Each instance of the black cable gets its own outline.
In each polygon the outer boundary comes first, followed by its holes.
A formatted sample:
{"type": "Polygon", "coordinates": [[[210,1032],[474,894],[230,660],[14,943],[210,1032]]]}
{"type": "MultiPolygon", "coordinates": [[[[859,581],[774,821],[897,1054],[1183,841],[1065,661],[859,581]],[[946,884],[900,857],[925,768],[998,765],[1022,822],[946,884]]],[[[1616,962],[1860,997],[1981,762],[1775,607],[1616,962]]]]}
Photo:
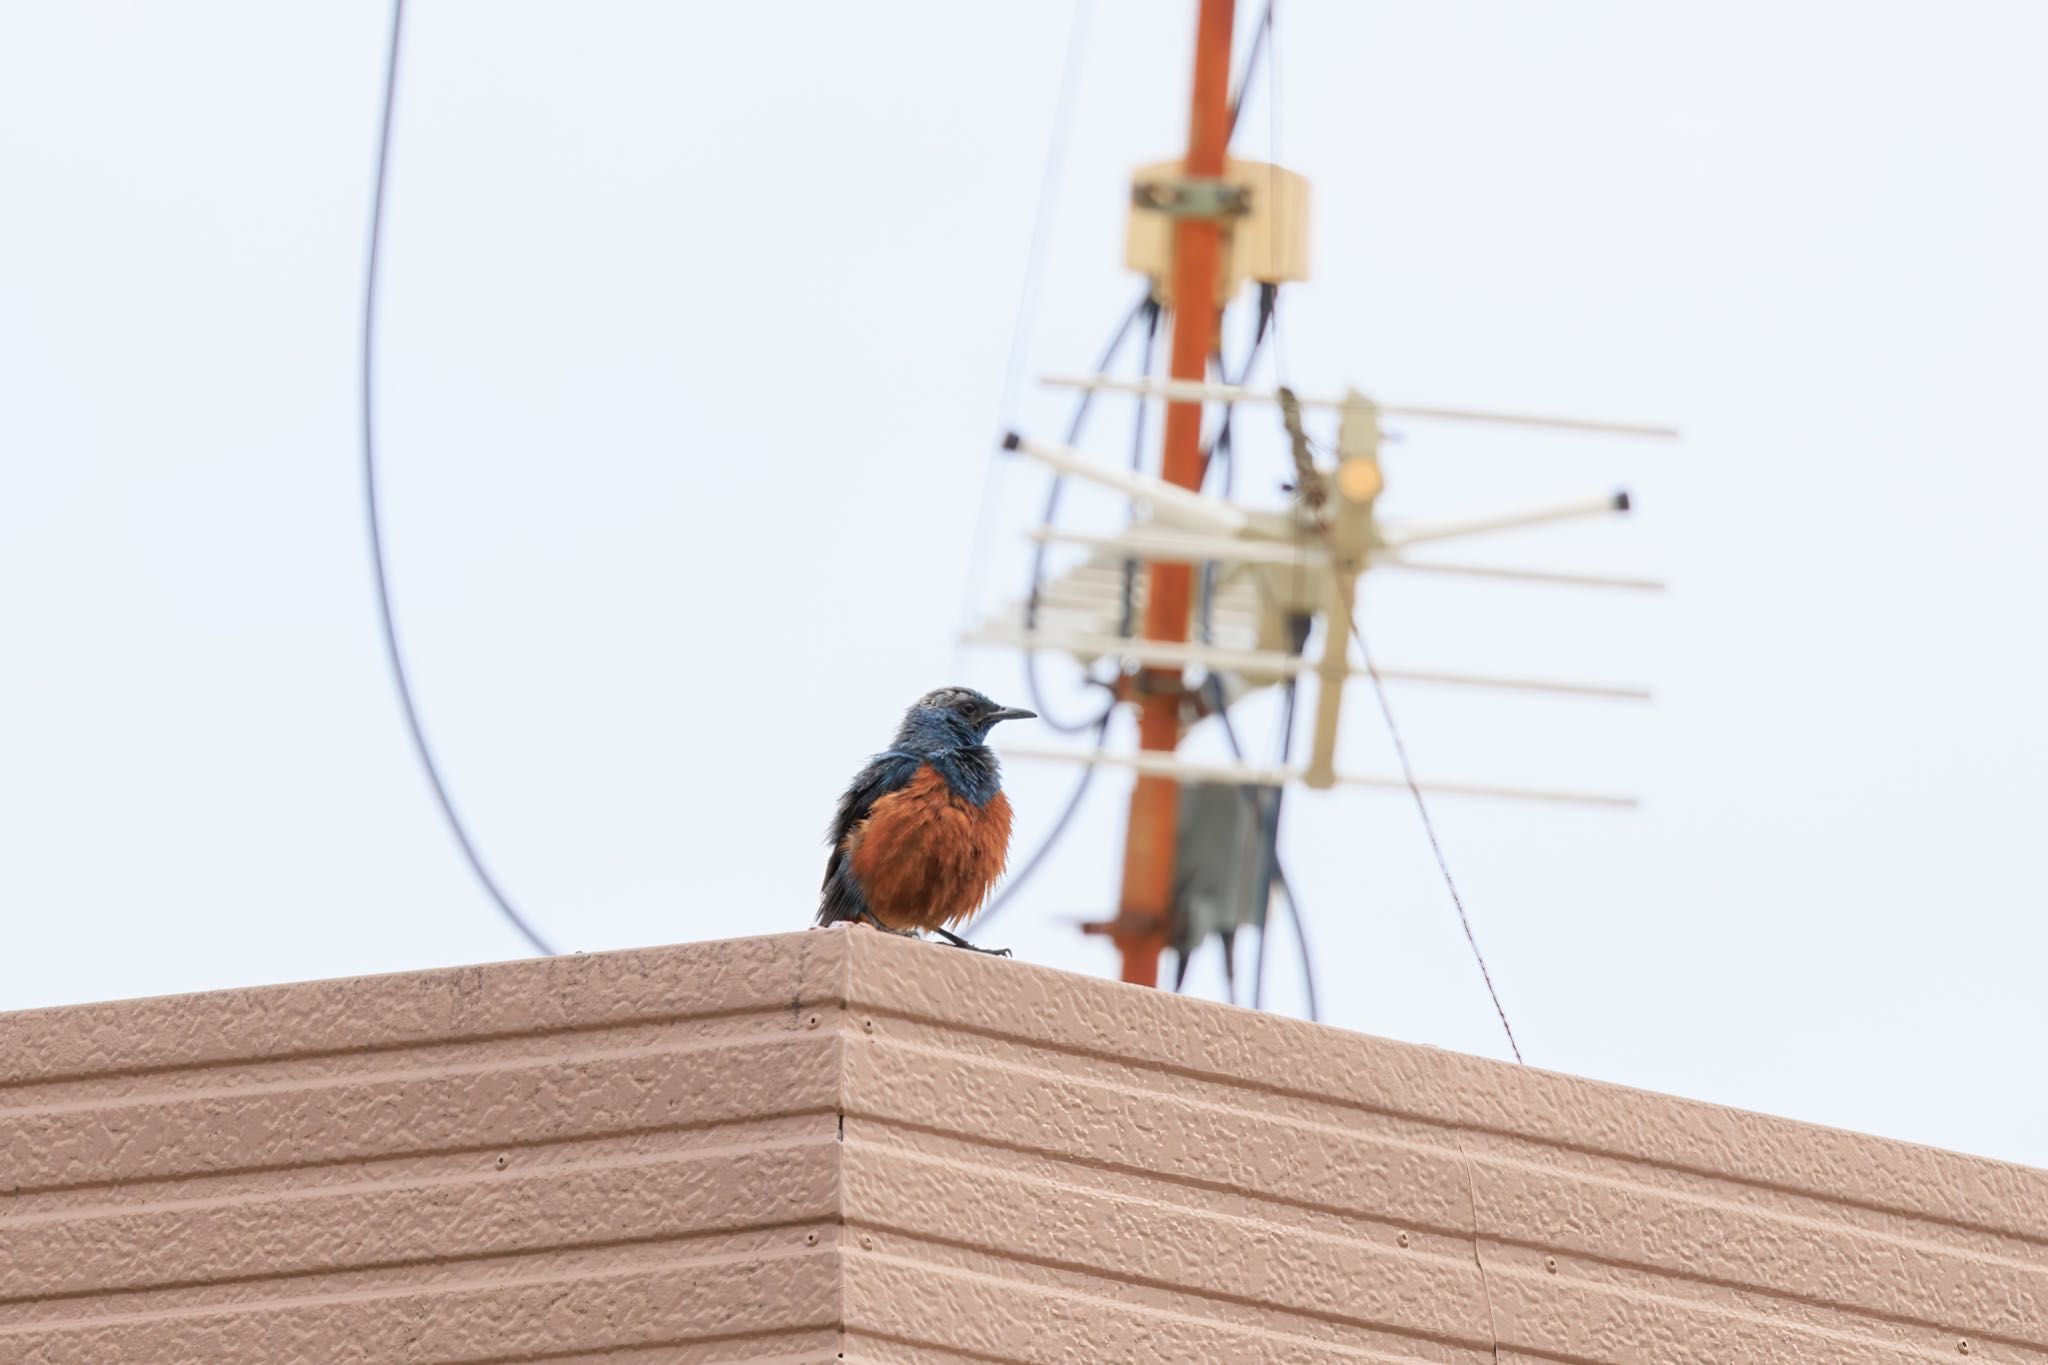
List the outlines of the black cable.
{"type": "MultiPolygon", "coordinates": [[[[1276,884],[1282,890],[1297,941],[1310,1020],[1320,1021],[1319,1000],[1312,957],[1299,904],[1278,855],[1278,791],[1271,806],[1253,786],[1240,788],[1259,816],[1263,834],[1261,851],[1262,871],[1254,884],[1264,889],[1276,884]]],[[[1262,284],[1253,339],[1238,375],[1232,380],[1220,355],[1217,367],[1223,381],[1239,387],[1249,382],[1277,319],[1278,285],[1262,284]]],[[[1204,482],[1212,468],[1220,470],[1226,497],[1234,481],[1233,405],[1225,404],[1209,451],[1204,454],[1204,482]]],[[[1205,681],[1212,712],[1217,716],[1234,759],[1242,765],[1246,757],[1231,721],[1220,678],[1212,674],[1205,681]]],[[[1204,562],[1198,597],[1197,632],[1202,644],[1213,643],[1214,561],[1204,562]]],[[[1255,967],[1254,1008],[1262,998],[1265,944],[1271,927],[1262,920],[1260,945],[1255,967]]],[[[1287,694],[1287,719],[1279,761],[1284,767],[1290,752],[1295,685],[1290,681],[1287,694]]]]}
{"type": "MultiPolygon", "coordinates": [[[[1264,826],[1261,851],[1262,864],[1257,886],[1269,889],[1277,862],[1280,809],[1284,788],[1276,787],[1259,801],[1264,826]]],[[[1282,714],[1276,766],[1284,770],[1290,761],[1299,685],[1299,674],[1289,677],[1283,686],[1282,714]]],[[[1301,957],[1311,1020],[1318,1020],[1311,953],[1303,929],[1297,906],[1290,891],[1288,898],[1301,957]]],[[[1266,954],[1271,935],[1269,922],[1263,924],[1254,966],[1252,1008],[1263,1008],[1266,954]]],[[[1296,616],[1289,619],[1289,653],[1298,655],[1303,651],[1311,621],[1308,616],[1296,616]]]]}
{"type": "MultiPolygon", "coordinates": [[[[1020,868],[1011,876],[974,923],[977,936],[984,932],[988,923],[1004,908],[1044,862],[1081,806],[1097,770],[1097,764],[1084,765],[1068,801],[1039,846],[1020,868]]],[[[1094,724],[1094,748],[1101,748],[1115,711],[1113,703],[1103,711],[1094,724]]]]}
{"type": "MultiPolygon", "coordinates": [[[[1304,918],[1291,881],[1286,872],[1277,847],[1277,819],[1268,849],[1272,884],[1282,891],[1296,938],[1305,992],[1308,1015],[1311,1022],[1320,1022],[1319,997],[1311,950],[1306,935],[1304,918]]],[[[1245,753],[1232,723],[1219,676],[1209,675],[1204,685],[1211,690],[1211,710],[1221,725],[1227,746],[1238,765],[1246,762],[1245,753]]],[[[1263,817],[1264,803],[1256,789],[1246,785],[1240,789],[1263,817]]],[[[1254,961],[1262,961],[1265,936],[1270,926],[1261,921],[1260,958],[1254,961]]],[[[1255,978],[1254,991],[1256,997],[1258,986],[1255,978]]]]}
{"type": "MultiPolygon", "coordinates": [[[[1048,704],[1038,672],[1037,650],[1027,645],[1024,651],[1023,663],[1028,694],[1041,722],[1061,734],[1084,733],[1097,722],[1093,719],[1077,722],[1057,716],[1048,704]]],[[[1099,375],[1108,373],[1130,332],[1140,319],[1149,314],[1155,327],[1159,309],[1148,286],[1132,309],[1126,314],[1104,350],[1094,370],[1099,375]]],[[[1050,544],[1042,539],[1034,546],[1031,562],[1029,591],[1025,602],[1024,621],[1026,631],[1035,631],[1050,544]]],[[[1098,390],[1085,388],[1078,397],[1066,431],[1066,445],[1077,445],[1098,390]]],[[[1041,528],[1050,528],[1055,522],[1067,476],[1056,473],[1050,481],[1040,521],[1041,528]]]]}
{"type": "MultiPolygon", "coordinates": [[[[1097,765],[1085,766],[1066,805],[1041,844],[976,921],[978,933],[1040,867],[1077,812],[1091,784],[1097,765]]],[[[1095,747],[1100,748],[1116,708],[1114,700],[1094,721],[1077,724],[1051,714],[1038,674],[1036,651],[1028,646],[1023,653],[1027,690],[1042,723],[1060,733],[1072,734],[1095,729],[1095,747]]],[[[1107,374],[1130,331],[1141,315],[1147,318],[1145,357],[1142,373],[1147,378],[1161,311],[1148,283],[1137,305],[1125,316],[1096,365],[1096,374],[1107,374]]],[[[1246,91],[1273,20],[1273,0],[1269,0],[1231,104],[1228,138],[1235,131],[1246,91]]],[[[1275,854],[1271,873],[1284,889],[1304,955],[1303,965],[1311,1018],[1317,1018],[1315,986],[1299,909],[1275,854]]],[[[1043,539],[1034,546],[1025,615],[1026,630],[1035,630],[1049,547],[1043,539]]],[[[1257,327],[1243,373],[1248,379],[1274,317],[1278,286],[1262,283],[1257,327]]],[[[1230,475],[1230,405],[1224,405],[1217,438],[1203,456],[1203,483],[1218,447],[1223,455],[1227,493],[1230,475]]],[[[1067,430],[1066,445],[1077,444],[1097,390],[1089,389],[1080,393],[1067,430]]],[[[1050,529],[1056,519],[1065,476],[1056,474],[1050,483],[1039,525],[1050,529]]],[[[1122,610],[1122,634],[1133,634],[1134,563],[1126,562],[1122,610]]],[[[1133,468],[1142,464],[1145,405],[1141,399],[1134,436],[1133,468]]],[[[1204,626],[1207,630],[1207,591],[1214,569],[1205,565],[1204,626]]]]}
{"type": "MultiPolygon", "coordinates": [[[[1284,209],[1284,201],[1278,196],[1275,175],[1281,162],[1281,88],[1277,36],[1274,30],[1276,0],[1268,0],[1261,28],[1268,76],[1268,120],[1267,181],[1275,219],[1272,229],[1276,240],[1285,240],[1284,225],[1279,221],[1284,209]]],[[[1280,386],[1288,385],[1285,338],[1277,315],[1274,320],[1275,373],[1280,386]]]]}
{"type": "MultiPolygon", "coordinates": [[[[1269,168],[1279,164],[1279,76],[1274,28],[1277,0],[1267,0],[1260,24],[1246,57],[1245,68],[1229,117],[1234,131],[1262,51],[1266,57],[1268,70],[1269,168]]],[[[1265,849],[1269,875],[1281,883],[1295,931],[1311,1021],[1319,1018],[1312,954],[1298,902],[1278,866],[1278,818],[1282,789],[1274,788],[1265,849]]],[[[1276,355],[1276,371],[1285,390],[1285,350],[1277,308],[1278,284],[1262,284],[1261,311],[1255,345],[1271,331],[1276,355]]],[[[1290,756],[1299,681],[1298,674],[1285,683],[1279,765],[1284,768],[1290,756]]],[[[1262,1004],[1267,944],[1270,939],[1270,923],[1263,925],[1254,969],[1253,1004],[1256,1009],[1262,1004]]],[[[1307,618],[1290,621],[1290,643],[1297,654],[1306,643],[1307,618]]],[[[1236,737],[1224,714],[1225,734],[1236,752],[1236,737]]],[[[1234,462],[1224,468],[1226,493],[1234,470],[1234,462]]],[[[1205,625],[1209,603],[1204,600],[1205,625]]],[[[1252,372],[1248,362],[1245,377],[1252,372]]]]}
{"type": "MultiPolygon", "coordinates": [[[[1122,566],[1119,629],[1120,638],[1131,638],[1135,633],[1135,591],[1139,561],[1134,557],[1126,557],[1122,566]]],[[[1149,406],[1141,397],[1134,405],[1134,416],[1129,468],[1135,473],[1142,471],[1145,449],[1146,423],[1149,406]]],[[[1147,310],[1147,322],[1140,358],[1139,379],[1150,380],[1156,341],[1160,323],[1161,311],[1155,304],[1147,310]]]]}
{"type": "MultiPolygon", "coordinates": [[[[1276,323],[1279,288],[1276,284],[1261,282],[1254,333],[1243,365],[1236,379],[1229,378],[1220,348],[1216,357],[1219,380],[1233,387],[1241,387],[1248,382],[1276,323]]],[[[1231,461],[1234,450],[1232,420],[1235,404],[1226,400],[1221,406],[1217,432],[1202,455],[1200,486],[1205,486],[1212,463],[1221,459],[1224,479],[1222,491],[1227,498],[1232,490],[1234,475],[1231,461]]]]}
{"type": "MultiPolygon", "coordinates": [[[[1278,285],[1261,283],[1256,326],[1244,363],[1236,379],[1230,380],[1220,350],[1217,359],[1218,376],[1225,382],[1241,388],[1254,372],[1277,315],[1278,285]]],[[[1221,468],[1222,494],[1227,500],[1232,493],[1236,466],[1232,419],[1234,405],[1225,403],[1220,414],[1218,430],[1208,451],[1203,453],[1201,485],[1206,486],[1211,468],[1221,468]]],[[[1199,638],[1203,644],[1212,643],[1212,613],[1216,566],[1215,561],[1204,561],[1198,582],[1197,615],[1199,638]]]]}
{"type": "MultiPolygon", "coordinates": [[[[1095,368],[1098,375],[1107,373],[1130,330],[1139,316],[1149,313],[1144,376],[1149,376],[1149,359],[1161,312],[1148,283],[1143,296],[1121,323],[1095,368]]],[[[1086,731],[1093,722],[1075,722],[1056,715],[1050,710],[1038,672],[1036,651],[1027,646],[1023,655],[1028,695],[1042,722],[1058,733],[1077,734],[1086,731]]],[[[1244,98],[1273,24],[1273,0],[1268,1],[1243,66],[1231,104],[1226,141],[1235,133],[1244,98]]],[[[1041,539],[1033,549],[1030,589],[1025,608],[1025,629],[1035,630],[1049,544],[1041,539]]],[[[1262,284],[1257,330],[1245,372],[1247,377],[1273,318],[1277,285],[1262,284]]],[[[1077,444],[1097,390],[1089,389],[1080,393],[1068,428],[1066,445],[1077,444]]],[[[1039,525],[1049,529],[1055,521],[1066,476],[1056,474],[1050,483],[1039,525]]],[[[1123,603],[1124,624],[1121,634],[1133,634],[1134,565],[1127,564],[1123,603]]],[[[1228,460],[1230,405],[1224,405],[1218,439],[1228,460]]],[[[1018,357],[1014,343],[1006,394],[1014,387],[1018,357]]],[[[1137,441],[1142,443],[1145,404],[1140,399],[1137,441]]],[[[1071,67],[1079,36],[1070,39],[1069,63],[1071,67]]],[[[1212,452],[1203,452],[1204,481],[1212,452]]],[[[1062,135],[1056,130],[1054,147],[1062,146],[1062,135]]],[[[1134,448],[1134,468],[1142,450],[1134,448]]],[[[1063,76],[1063,91],[1071,78],[1063,76]]],[[[1076,34],[1081,27],[1077,16],[1076,34]]]]}
{"type": "Polygon", "coordinates": [[[540,954],[551,956],[556,952],[512,905],[487,869],[456,811],[427,741],[406,672],[396,630],[384,553],[374,445],[375,326],[387,181],[403,22],[403,0],[393,0],[375,175],[362,320],[360,389],[361,405],[361,436],[365,500],[377,598],[387,658],[415,749],[448,824],[469,865],[506,919],[540,954]]]}
{"type": "Polygon", "coordinates": [[[1252,79],[1256,73],[1262,49],[1268,41],[1274,18],[1275,0],[1268,0],[1250,46],[1247,50],[1243,68],[1230,102],[1226,138],[1235,133],[1252,79]]]}

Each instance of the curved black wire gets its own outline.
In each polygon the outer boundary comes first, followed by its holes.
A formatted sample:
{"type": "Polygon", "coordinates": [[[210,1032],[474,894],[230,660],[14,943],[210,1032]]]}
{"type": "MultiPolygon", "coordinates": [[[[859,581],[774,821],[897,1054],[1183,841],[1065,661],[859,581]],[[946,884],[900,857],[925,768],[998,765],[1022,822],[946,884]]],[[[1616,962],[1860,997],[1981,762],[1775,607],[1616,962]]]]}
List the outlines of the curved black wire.
{"type": "MultiPolygon", "coordinates": [[[[1255,885],[1268,888],[1277,868],[1280,810],[1285,788],[1274,787],[1269,796],[1259,796],[1257,805],[1263,819],[1260,876],[1255,885]]],[[[1291,675],[1284,684],[1277,766],[1284,769],[1290,761],[1300,677],[1291,675]]],[[[1301,957],[1311,1020],[1318,1020],[1311,950],[1306,939],[1299,910],[1290,888],[1287,899],[1301,957]]],[[[1252,992],[1252,1008],[1262,1008],[1267,952],[1271,937],[1270,924],[1263,924],[1255,959],[1252,992]]],[[[1299,654],[1305,644],[1310,622],[1305,616],[1290,619],[1290,653],[1299,654]]]]}
{"type": "Polygon", "coordinates": [[[376,590],[386,654],[415,749],[448,824],[469,865],[506,920],[542,955],[553,956],[556,951],[510,902],[487,869],[456,810],[427,741],[411,689],[397,637],[384,552],[374,442],[375,327],[388,170],[403,23],[404,0],[393,0],[374,185],[362,321],[360,388],[360,418],[365,501],[376,590]]]}
{"type": "MultiPolygon", "coordinates": [[[[979,933],[1041,866],[1081,806],[1097,769],[1093,763],[1084,767],[1067,802],[1037,850],[1008,881],[975,923],[979,933]]],[[[1113,700],[1093,721],[1076,723],[1051,715],[1038,674],[1036,650],[1023,651],[1027,690],[1041,721],[1059,733],[1073,734],[1094,729],[1094,746],[1100,749],[1117,706],[1113,700]]],[[[1137,304],[1125,315],[1096,365],[1097,374],[1107,373],[1138,318],[1147,318],[1144,374],[1149,375],[1152,348],[1162,313],[1148,283],[1137,304]]],[[[1273,22],[1273,0],[1269,0],[1246,60],[1231,107],[1229,129],[1234,134],[1247,90],[1273,22]]],[[[1285,893],[1303,953],[1303,968],[1311,1020],[1318,1019],[1315,983],[1300,911],[1274,850],[1272,874],[1285,893]]],[[[1257,326],[1243,373],[1248,378],[1276,314],[1277,286],[1262,283],[1257,326]]],[[[1043,539],[1034,546],[1025,615],[1026,630],[1035,629],[1049,546],[1043,539]]],[[[1226,494],[1231,480],[1230,406],[1224,406],[1217,437],[1203,457],[1204,482],[1215,454],[1222,455],[1226,494]]],[[[1081,392],[1067,429],[1066,444],[1077,445],[1097,390],[1081,392]]],[[[1040,523],[1043,528],[1054,525],[1065,481],[1063,474],[1050,481],[1040,523]]],[[[1127,563],[1123,599],[1123,634],[1130,635],[1136,566],[1127,563]]],[[[1135,468],[1142,456],[1145,408],[1141,400],[1134,439],[1133,460],[1135,468]]],[[[1205,565],[1202,602],[1204,638],[1208,630],[1208,595],[1213,583],[1213,565],[1205,565]]],[[[1219,709],[1225,729],[1241,762],[1227,714],[1219,709]]]]}
{"type": "MultiPolygon", "coordinates": [[[[1135,607],[1136,585],[1139,562],[1134,556],[1123,560],[1119,620],[1119,637],[1130,638],[1136,633],[1135,607]]],[[[1143,470],[1148,404],[1141,398],[1135,405],[1129,465],[1134,474],[1143,470]]],[[[1140,379],[1150,379],[1161,313],[1156,305],[1147,310],[1146,327],[1138,371],[1140,379]]]]}
{"type": "MultiPolygon", "coordinates": [[[[1268,0],[1243,64],[1230,107],[1227,138],[1234,135],[1250,85],[1274,23],[1274,0],[1268,0]]],[[[1107,373],[1138,317],[1148,314],[1147,357],[1159,323],[1160,310],[1148,283],[1144,295],[1121,323],[1096,366],[1096,373],[1107,373]]],[[[1093,721],[1077,722],[1053,715],[1045,701],[1034,649],[1023,651],[1027,690],[1041,720],[1058,733],[1077,734],[1089,729],[1093,721]]],[[[1031,585],[1025,611],[1025,628],[1034,630],[1049,546],[1042,540],[1033,549],[1031,585]]],[[[1247,375],[1273,321],[1277,286],[1262,283],[1257,330],[1245,371],[1247,375]]],[[[1097,391],[1083,389],[1069,422],[1066,444],[1076,445],[1097,391]]],[[[1040,526],[1049,528],[1055,521],[1065,478],[1056,474],[1050,484],[1040,526]]],[[[1231,472],[1228,462],[1230,406],[1224,405],[1218,436],[1211,449],[1224,454],[1226,480],[1231,472]]],[[[1127,565],[1124,598],[1125,635],[1133,633],[1130,620],[1135,574],[1127,565]]],[[[1142,441],[1144,405],[1141,400],[1138,441],[1142,441]]],[[[1204,452],[1204,480],[1212,452],[1204,452]]],[[[1205,567],[1204,580],[1213,577],[1213,567],[1205,567]]]]}
{"type": "MultiPolygon", "coordinates": [[[[1278,852],[1278,791],[1270,805],[1256,789],[1248,786],[1240,789],[1259,815],[1262,827],[1261,857],[1264,871],[1254,885],[1276,884],[1282,892],[1299,950],[1308,1015],[1311,1021],[1320,1021],[1319,996],[1313,961],[1301,908],[1278,852]]],[[[1249,382],[1277,320],[1278,286],[1262,284],[1254,336],[1238,374],[1232,379],[1220,355],[1217,366],[1222,381],[1240,387],[1249,382]]],[[[1232,490],[1235,467],[1231,405],[1225,405],[1209,451],[1204,454],[1204,481],[1217,470],[1225,496],[1232,490]]],[[[1220,678],[1212,674],[1204,682],[1211,711],[1217,718],[1234,759],[1241,764],[1247,760],[1231,719],[1220,678]]],[[[1197,631],[1202,643],[1213,643],[1213,607],[1215,568],[1213,561],[1204,563],[1198,596],[1197,631]]],[[[1279,763],[1284,766],[1290,753],[1294,696],[1290,684],[1279,763]]],[[[1253,987],[1255,1008],[1261,999],[1267,926],[1262,926],[1253,987]]]]}
{"type": "MultiPolygon", "coordinates": [[[[1231,380],[1220,352],[1217,358],[1219,380],[1240,388],[1250,380],[1277,318],[1278,285],[1262,282],[1254,335],[1237,379],[1231,380]]],[[[1232,420],[1234,405],[1225,403],[1219,416],[1218,430],[1208,451],[1203,452],[1201,482],[1205,487],[1212,469],[1221,469],[1221,493],[1227,499],[1233,491],[1236,464],[1232,420]]],[[[1212,612],[1216,570],[1215,561],[1204,561],[1198,581],[1197,614],[1199,637],[1203,644],[1212,643],[1212,612]]]]}
{"type": "MultiPolygon", "coordinates": [[[[1057,716],[1047,703],[1038,670],[1037,650],[1027,647],[1022,654],[1027,691],[1041,722],[1061,734],[1081,734],[1097,723],[1094,719],[1076,722],[1057,716]]],[[[1096,364],[1096,374],[1108,373],[1130,332],[1140,319],[1149,316],[1155,328],[1159,309],[1148,285],[1135,306],[1125,315],[1096,364]]],[[[1029,591],[1025,603],[1024,620],[1026,631],[1035,630],[1050,545],[1041,539],[1033,548],[1029,591]]],[[[1084,389],[1079,395],[1066,431],[1066,445],[1078,444],[1098,390],[1084,389]]],[[[1050,482],[1040,520],[1041,528],[1054,525],[1066,480],[1064,474],[1055,474],[1050,482]]]]}
{"type": "MultiPolygon", "coordinates": [[[[1296,939],[1305,992],[1307,1013],[1311,1022],[1320,1022],[1319,995],[1311,948],[1306,935],[1304,916],[1277,847],[1277,809],[1270,830],[1271,837],[1264,850],[1272,882],[1282,893],[1296,939]]],[[[1245,752],[1237,735],[1222,694],[1220,679],[1212,675],[1204,684],[1210,689],[1210,705],[1223,730],[1227,746],[1238,764],[1246,762],[1245,752]]],[[[1267,926],[1262,924],[1259,952],[1255,960],[1254,1001],[1260,997],[1259,978],[1262,974],[1267,926]]],[[[1243,787],[1245,796],[1263,816],[1265,803],[1253,787],[1243,787]]]]}
{"type": "Polygon", "coordinates": [[[1275,0],[1268,0],[1250,46],[1247,50],[1241,77],[1231,97],[1226,137],[1235,133],[1253,77],[1257,72],[1260,55],[1269,38],[1274,19],[1275,0]]]}

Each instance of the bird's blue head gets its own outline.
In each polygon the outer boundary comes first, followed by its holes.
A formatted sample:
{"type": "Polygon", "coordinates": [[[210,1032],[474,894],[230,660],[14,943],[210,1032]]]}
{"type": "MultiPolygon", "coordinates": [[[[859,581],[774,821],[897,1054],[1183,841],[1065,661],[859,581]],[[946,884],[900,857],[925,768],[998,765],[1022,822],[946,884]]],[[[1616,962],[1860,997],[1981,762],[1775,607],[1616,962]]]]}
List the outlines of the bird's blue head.
{"type": "Polygon", "coordinates": [[[1035,712],[1019,708],[1004,707],[977,691],[963,687],[946,687],[929,692],[908,709],[898,732],[895,748],[908,753],[925,754],[981,744],[995,724],[1005,720],[1035,718],[1035,712]]]}

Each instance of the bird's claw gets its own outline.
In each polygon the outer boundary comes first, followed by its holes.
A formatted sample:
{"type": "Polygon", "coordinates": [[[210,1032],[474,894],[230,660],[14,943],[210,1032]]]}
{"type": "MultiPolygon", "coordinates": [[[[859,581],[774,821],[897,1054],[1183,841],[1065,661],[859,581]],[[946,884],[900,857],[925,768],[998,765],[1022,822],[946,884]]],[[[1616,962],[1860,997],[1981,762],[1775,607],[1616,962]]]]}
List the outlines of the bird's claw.
{"type": "Polygon", "coordinates": [[[1000,949],[992,949],[980,947],[942,927],[938,927],[933,930],[946,942],[952,946],[987,955],[1007,958],[1012,956],[1012,950],[1006,948],[1000,949]]]}

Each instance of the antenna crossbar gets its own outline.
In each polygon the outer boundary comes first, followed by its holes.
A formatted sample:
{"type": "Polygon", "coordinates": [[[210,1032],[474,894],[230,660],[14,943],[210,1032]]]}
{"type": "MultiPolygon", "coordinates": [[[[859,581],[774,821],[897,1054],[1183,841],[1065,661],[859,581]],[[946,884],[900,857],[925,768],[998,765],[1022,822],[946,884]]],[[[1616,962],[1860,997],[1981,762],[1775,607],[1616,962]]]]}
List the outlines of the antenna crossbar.
{"type": "MultiPolygon", "coordinates": [[[[1209,561],[1288,568],[1327,568],[1328,550],[1321,542],[1295,544],[1284,541],[1185,534],[1174,531],[1156,531],[1138,525],[1119,532],[1099,532],[1044,525],[1027,528],[1026,537],[1036,542],[1078,544],[1147,561],[1170,560],[1193,563],[1209,561]]],[[[1547,585],[1661,592],[1667,587],[1662,580],[1640,577],[1567,572],[1417,560],[1377,552],[1370,557],[1371,568],[1516,581],[1547,585]]]]}
{"type": "MultiPolygon", "coordinates": [[[[986,626],[963,637],[968,643],[1032,649],[1055,649],[1086,658],[1117,658],[1152,667],[1200,666],[1211,671],[1293,678],[1321,670],[1322,664],[1316,659],[1280,651],[1242,650],[1190,642],[1157,641],[1140,638],[986,626]]],[[[1608,700],[1645,701],[1654,699],[1648,688],[1454,672],[1382,667],[1378,670],[1382,679],[1407,683],[1465,687],[1608,700]]],[[[1361,675],[1364,670],[1347,665],[1347,675],[1361,675]]]]}
{"type": "Polygon", "coordinates": [[[1372,562],[1375,570],[1388,569],[1435,574],[1527,582],[1535,584],[1655,592],[1664,592],[1667,585],[1662,580],[1638,577],[1588,574],[1524,569],[1508,567],[1444,563],[1390,556],[1375,558],[1372,562]]]}
{"type": "Polygon", "coordinates": [[[1202,532],[1234,535],[1247,525],[1247,514],[1227,503],[1150,475],[1098,464],[1068,445],[1034,440],[1013,433],[1005,438],[1004,446],[1068,475],[1101,486],[1148,505],[1158,521],[1202,532]]]}
{"type": "Polygon", "coordinates": [[[1538,525],[1626,512],[1631,508],[1629,496],[1626,491],[1570,501],[1550,506],[1480,518],[1429,522],[1420,521],[1388,523],[1381,529],[1380,538],[1385,546],[1397,550],[1413,544],[1523,528],[1538,525]]]}
{"type": "MultiPolygon", "coordinates": [[[[1680,434],[1676,428],[1660,425],[1439,406],[1374,403],[1381,416],[1403,419],[1440,420],[1586,432],[1649,439],[1676,440],[1680,434]]],[[[1278,391],[1204,381],[1131,378],[1105,376],[1053,375],[1041,379],[1046,386],[1126,393],[1174,402],[1257,403],[1281,403],[1278,391]]],[[[1302,408],[1341,409],[1361,401],[1355,397],[1297,397],[1302,408]]]]}
{"type": "Polygon", "coordinates": [[[1115,533],[1094,532],[1051,526],[1035,526],[1026,531],[1027,538],[1044,543],[1072,543],[1113,551],[1146,561],[1168,560],[1191,563],[1209,561],[1277,566],[1322,568],[1328,565],[1328,551],[1319,543],[1292,544],[1281,541],[1184,534],[1172,531],[1157,531],[1139,526],[1115,533]]]}
{"type": "MultiPolygon", "coordinates": [[[[1257,786],[1282,786],[1303,780],[1306,770],[1301,767],[1209,762],[1150,752],[1129,753],[1025,746],[1005,747],[1000,752],[1001,758],[1022,761],[1059,761],[1124,768],[1145,776],[1257,786]]],[[[1419,784],[1426,793],[1623,809],[1637,809],[1641,802],[1633,796],[1609,793],[1531,788],[1475,783],[1426,781],[1419,784]]],[[[1410,787],[1402,778],[1340,773],[1335,781],[1340,785],[1407,793],[1410,787]]]]}

